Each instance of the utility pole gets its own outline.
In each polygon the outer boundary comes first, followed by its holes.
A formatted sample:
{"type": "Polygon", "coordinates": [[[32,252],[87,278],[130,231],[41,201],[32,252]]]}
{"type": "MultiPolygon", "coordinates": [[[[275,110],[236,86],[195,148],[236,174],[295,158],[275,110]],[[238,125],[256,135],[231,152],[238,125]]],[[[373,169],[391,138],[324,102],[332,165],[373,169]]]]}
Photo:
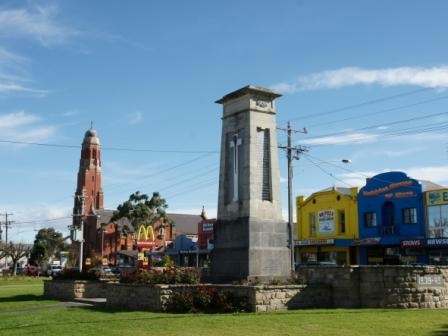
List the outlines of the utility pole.
{"type": "MultiPolygon", "coordinates": [[[[9,246],[8,245],[8,229],[9,229],[11,224],[15,222],[13,221],[8,220],[8,216],[12,216],[14,214],[12,213],[5,212],[4,214],[0,214],[0,216],[4,216],[5,217],[5,221],[3,222],[5,229],[5,247],[9,246]]],[[[4,268],[8,267],[7,266],[7,257],[5,257],[4,264],[4,268]]],[[[0,227],[0,231],[1,233],[1,229],[0,227]]],[[[0,233],[0,237],[1,239],[1,235],[0,233]]]]}
{"type": "Polygon", "coordinates": [[[289,121],[287,122],[287,128],[277,128],[278,130],[285,131],[287,135],[287,146],[279,146],[277,147],[286,150],[288,171],[288,229],[290,254],[291,272],[295,272],[295,254],[294,247],[293,224],[293,207],[292,200],[293,202],[292,190],[293,172],[292,159],[299,159],[301,153],[308,151],[308,149],[302,146],[292,146],[292,133],[307,133],[307,130],[305,128],[301,130],[293,130],[289,121]]]}
{"type": "MultiPolygon", "coordinates": [[[[84,222],[84,203],[85,197],[82,193],[82,195],[76,195],[74,196],[77,201],[75,204],[78,204],[78,202],[81,202],[81,209],[78,208],[78,213],[73,213],[74,220],[73,225],[69,226],[70,231],[70,236],[73,241],[78,241],[80,246],[79,247],[79,264],[78,262],[80,272],[82,272],[83,264],[83,254],[84,234],[84,230],[83,226],[84,222]],[[79,234],[76,232],[79,231],[79,234]]],[[[77,208],[77,206],[74,207],[77,208]]]]}

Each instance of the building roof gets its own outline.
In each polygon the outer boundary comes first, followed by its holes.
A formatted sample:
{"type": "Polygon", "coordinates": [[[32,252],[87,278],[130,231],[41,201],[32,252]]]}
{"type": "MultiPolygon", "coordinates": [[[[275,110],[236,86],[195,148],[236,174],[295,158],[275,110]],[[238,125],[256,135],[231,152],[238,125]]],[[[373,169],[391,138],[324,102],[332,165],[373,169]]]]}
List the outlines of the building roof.
{"type": "MultiPolygon", "coordinates": [[[[198,223],[203,220],[200,215],[184,214],[167,213],[167,217],[174,223],[176,235],[185,234],[197,234],[198,230],[198,223]]],[[[114,212],[114,210],[102,209],[94,209],[92,214],[99,216],[99,224],[106,224],[110,223],[114,212]]],[[[122,218],[113,222],[118,224],[119,228],[126,226],[130,229],[131,233],[135,231],[133,227],[128,218],[122,218]]]]}
{"type": "Polygon", "coordinates": [[[332,191],[336,191],[342,194],[349,195],[351,195],[351,188],[339,187],[337,187],[333,186],[319,191],[316,193],[332,191]]]}
{"type": "Polygon", "coordinates": [[[434,190],[443,189],[444,187],[435,183],[431,181],[425,180],[419,180],[419,181],[422,186],[423,191],[429,191],[434,190]]]}
{"type": "Polygon", "coordinates": [[[198,234],[198,223],[204,219],[199,215],[183,214],[179,214],[167,213],[167,217],[174,222],[176,235],[185,234],[198,234]]]}
{"type": "MultiPolygon", "coordinates": [[[[93,211],[94,215],[100,216],[99,217],[99,224],[106,224],[111,223],[111,219],[113,215],[114,211],[115,210],[99,209],[94,209],[93,211]]],[[[118,226],[120,228],[122,228],[126,226],[129,230],[130,232],[134,232],[134,229],[131,223],[128,218],[124,217],[114,221],[118,226]]]]}

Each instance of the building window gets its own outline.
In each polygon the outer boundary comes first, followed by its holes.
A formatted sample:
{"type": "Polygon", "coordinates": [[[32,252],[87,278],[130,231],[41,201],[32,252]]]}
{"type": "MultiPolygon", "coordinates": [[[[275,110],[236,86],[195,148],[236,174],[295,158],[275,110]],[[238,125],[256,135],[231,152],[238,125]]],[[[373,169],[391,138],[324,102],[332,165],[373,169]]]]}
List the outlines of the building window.
{"type": "Polygon", "coordinates": [[[367,212],[365,213],[364,214],[364,226],[368,228],[371,227],[375,227],[377,226],[376,213],[374,212],[367,212]]]}
{"type": "Polygon", "coordinates": [[[338,213],[339,229],[339,233],[345,233],[346,231],[345,210],[339,210],[338,213]]]}
{"type": "Polygon", "coordinates": [[[309,213],[309,217],[310,231],[310,235],[311,237],[315,237],[316,235],[316,220],[315,213],[309,213]]]}
{"type": "Polygon", "coordinates": [[[403,223],[406,224],[413,224],[417,223],[417,209],[415,208],[404,208],[403,211],[403,223]]]}
{"type": "Polygon", "coordinates": [[[428,238],[435,238],[448,237],[448,204],[444,205],[432,206],[427,207],[428,221],[428,238]]]}

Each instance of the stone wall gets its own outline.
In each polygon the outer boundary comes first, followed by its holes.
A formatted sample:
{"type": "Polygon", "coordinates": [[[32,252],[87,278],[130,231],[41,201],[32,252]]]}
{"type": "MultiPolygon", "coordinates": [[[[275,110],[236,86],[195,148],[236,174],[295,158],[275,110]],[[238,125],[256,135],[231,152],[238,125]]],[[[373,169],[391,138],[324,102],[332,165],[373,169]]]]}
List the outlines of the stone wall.
{"type": "Polygon", "coordinates": [[[44,280],[44,295],[49,298],[56,299],[65,300],[69,300],[85,298],[92,298],[105,297],[108,290],[108,283],[104,282],[95,281],[75,280],[76,281],[68,280],[44,280]]]}
{"type": "Polygon", "coordinates": [[[448,308],[448,267],[422,266],[355,266],[351,267],[316,267],[304,268],[299,271],[305,278],[307,284],[315,286],[326,285],[332,288],[332,307],[337,308],[359,307],[366,308],[448,308]]]}
{"type": "MultiPolygon", "coordinates": [[[[256,312],[306,308],[448,308],[448,267],[420,266],[355,266],[353,267],[322,267],[304,268],[300,270],[306,281],[306,285],[284,285],[280,286],[264,285],[255,286],[235,285],[217,285],[207,284],[202,286],[215,288],[220,291],[246,300],[250,311],[256,312]]],[[[45,296],[63,300],[72,300],[76,298],[106,298],[106,304],[112,307],[136,310],[164,311],[171,296],[195,285],[138,285],[84,281],[45,281],[44,290],[45,296]]]]}

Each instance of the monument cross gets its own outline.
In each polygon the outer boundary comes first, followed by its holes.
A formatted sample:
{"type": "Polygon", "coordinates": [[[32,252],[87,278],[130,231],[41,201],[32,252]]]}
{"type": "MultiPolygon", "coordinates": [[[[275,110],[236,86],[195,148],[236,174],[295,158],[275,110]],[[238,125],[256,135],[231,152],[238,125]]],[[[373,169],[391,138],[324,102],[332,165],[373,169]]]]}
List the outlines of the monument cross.
{"type": "Polygon", "coordinates": [[[241,138],[238,137],[238,133],[233,134],[233,138],[230,142],[230,146],[233,150],[233,196],[232,200],[233,202],[237,201],[239,197],[238,192],[238,169],[239,163],[238,159],[239,151],[238,147],[241,146],[242,142],[241,138]]]}

